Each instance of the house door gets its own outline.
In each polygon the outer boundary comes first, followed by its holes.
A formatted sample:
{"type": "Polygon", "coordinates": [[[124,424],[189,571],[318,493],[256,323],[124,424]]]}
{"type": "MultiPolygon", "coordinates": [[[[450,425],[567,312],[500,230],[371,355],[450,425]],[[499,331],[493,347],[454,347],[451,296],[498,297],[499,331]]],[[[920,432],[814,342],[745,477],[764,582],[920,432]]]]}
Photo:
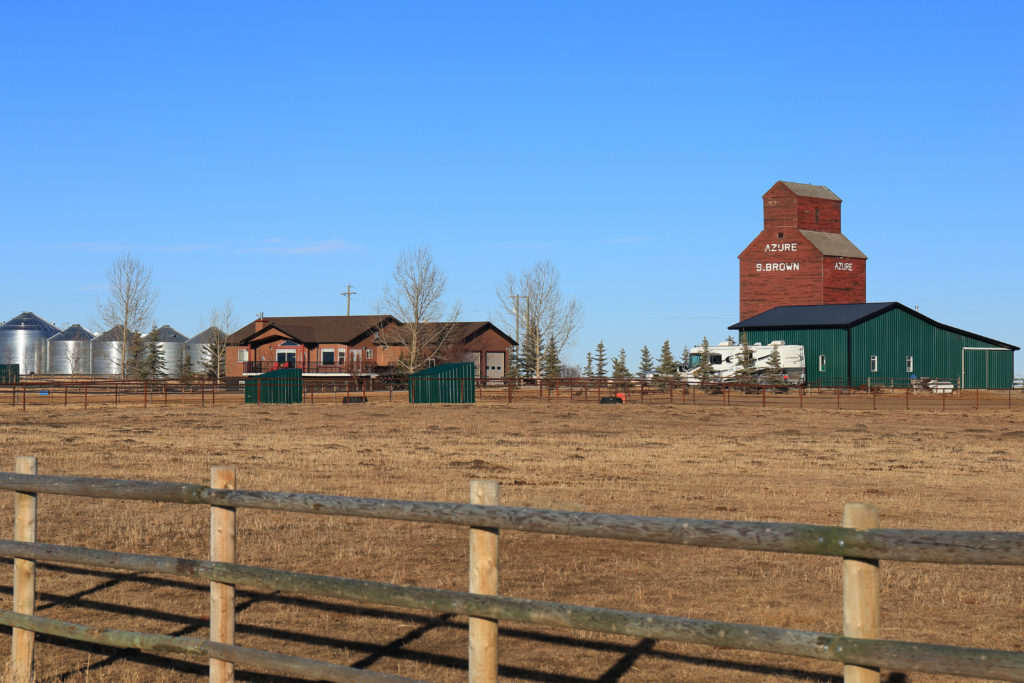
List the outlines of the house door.
{"type": "Polygon", "coordinates": [[[292,368],[296,367],[295,363],[296,357],[296,350],[288,350],[278,349],[276,353],[276,358],[279,368],[292,368]]]}

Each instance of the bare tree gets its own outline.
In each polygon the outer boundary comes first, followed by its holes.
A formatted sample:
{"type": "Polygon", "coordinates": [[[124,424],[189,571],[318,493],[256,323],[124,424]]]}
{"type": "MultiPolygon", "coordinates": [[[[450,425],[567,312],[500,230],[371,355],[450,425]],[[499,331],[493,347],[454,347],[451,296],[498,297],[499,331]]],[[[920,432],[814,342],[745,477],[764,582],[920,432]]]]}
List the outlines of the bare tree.
{"type": "Polygon", "coordinates": [[[64,348],[64,355],[69,365],[70,373],[73,377],[81,373],[82,367],[86,350],[80,342],[75,340],[70,343],[67,343],[64,348]]]}
{"type": "Polygon", "coordinates": [[[551,262],[545,260],[523,269],[518,276],[509,273],[497,292],[501,307],[498,316],[507,329],[523,330],[527,332],[523,340],[516,341],[536,348],[522,348],[519,355],[532,361],[532,371],[538,378],[542,373],[542,344],[554,344],[553,352],[561,356],[565,347],[572,343],[583,322],[582,308],[576,297],[564,297],[560,288],[558,271],[551,262]]]}
{"type": "Polygon", "coordinates": [[[133,333],[144,328],[151,320],[157,296],[151,280],[151,270],[140,261],[129,254],[125,254],[116,258],[106,273],[109,289],[106,300],[98,301],[98,309],[99,317],[105,327],[112,328],[119,326],[120,346],[120,371],[122,379],[126,378],[127,372],[126,356],[133,333]]]}
{"type": "Polygon", "coordinates": [[[430,364],[436,359],[445,357],[453,341],[453,332],[462,307],[457,303],[447,306],[443,301],[447,285],[447,277],[436,264],[428,247],[422,246],[401,252],[395,264],[392,284],[386,286],[376,306],[382,321],[389,315],[401,321],[396,325],[381,325],[380,338],[385,344],[405,346],[397,365],[402,372],[414,372],[430,364]]]}
{"type": "Polygon", "coordinates": [[[219,379],[224,375],[226,364],[227,338],[232,332],[236,324],[232,302],[228,300],[220,307],[215,307],[210,310],[209,317],[211,336],[205,345],[203,351],[203,368],[208,376],[219,379]]]}

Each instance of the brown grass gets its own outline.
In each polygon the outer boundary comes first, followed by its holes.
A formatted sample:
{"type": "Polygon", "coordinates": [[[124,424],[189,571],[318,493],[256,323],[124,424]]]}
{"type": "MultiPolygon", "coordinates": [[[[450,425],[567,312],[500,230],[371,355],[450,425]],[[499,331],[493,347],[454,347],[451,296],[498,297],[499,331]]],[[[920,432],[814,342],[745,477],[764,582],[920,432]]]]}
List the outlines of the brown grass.
{"type": "MultiPolygon", "coordinates": [[[[207,483],[211,465],[234,465],[240,487],[421,500],[465,501],[470,478],[498,478],[506,504],[651,515],[838,524],[844,501],[876,502],[885,527],[998,530],[1020,530],[1024,524],[1020,495],[1024,415],[999,410],[936,412],[763,410],[755,406],[613,406],[525,403],[467,406],[364,405],[72,408],[0,409],[3,467],[12,472],[14,455],[36,455],[41,473],[207,483]]],[[[502,594],[701,618],[834,632],[841,629],[839,560],[509,533],[501,537],[502,594]]],[[[431,680],[465,680],[465,619],[402,610],[240,591],[238,643],[431,680]]],[[[240,510],[238,561],[284,569],[458,590],[466,587],[467,531],[450,527],[240,510]]],[[[832,680],[840,668],[828,663],[504,623],[499,647],[506,680],[605,681],[717,680],[742,681],[832,680]]],[[[883,563],[883,637],[895,639],[1022,650],[1022,569],[883,563]]],[[[46,566],[39,574],[39,615],[132,630],[204,636],[209,597],[201,585],[159,577],[46,566]]],[[[202,558],[207,554],[208,510],[198,507],[43,496],[39,503],[39,540],[107,549],[202,558]]],[[[111,651],[43,639],[38,647],[39,681],[201,680],[205,667],[185,660],[111,651]]],[[[11,493],[2,493],[5,524],[11,530],[11,493]]],[[[10,563],[4,563],[0,587],[10,593],[10,563]]],[[[913,682],[945,679],[911,674],[913,682]]],[[[242,671],[240,680],[268,680],[242,671]]]]}

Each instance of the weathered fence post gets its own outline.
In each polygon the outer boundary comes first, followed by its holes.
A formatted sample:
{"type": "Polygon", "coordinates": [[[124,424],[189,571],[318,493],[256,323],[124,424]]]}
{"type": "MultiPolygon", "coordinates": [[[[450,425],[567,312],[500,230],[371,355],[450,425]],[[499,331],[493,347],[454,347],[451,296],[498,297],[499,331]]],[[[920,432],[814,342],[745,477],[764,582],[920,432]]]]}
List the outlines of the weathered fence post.
{"type": "MultiPolygon", "coordinates": [[[[470,527],[470,555],[469,592],[489,595],[498,595],[498,528],[470,527]]],[[[497,620],[482,618],[469,618],[468,673],[469,683],[493,683],[497,681],[497,647],[498,625],[497,620]]],[[[472,480],[470,486],[470,503],[478,505],[499,505],[499,482],[492,480],[472,480]]]]}
{"type": "MultiPolygon", "coordinates": [[[[235,635],[235,587],[231,584],[210,581],[210,640],[214,642],[234,645],[235,635]]],[[[216,562],[235,562],[235,509],[230,507],[211,506],[210,531],[210,560],[216,562]]],[[[234,663],[212,658],[209,661],[209,683],[229,683],[234,680],[234,663]]],[[[222,489],[235,489],[235,472],[233,468],[213,467],[211,471],[211,487],[222,489]]]]}
{"type": "MultiPolygon", "coordinates": [[[[34,615],[36,564],[34,560],[15,559],[13,581],[13,609],[15,613],[34,615]]],[[[31,683],[34,679],[34,632],[13,627],[12,632],[12,683],[31,683]]],[[[34,543],[36,539],[36,517],[37,505],[36,494],[17,492],[15,496],[15,540],[34,543]]],[[[15,473],[33,475],[37,474],[37,464],[35,456],[18,456],[15,460],[15,473]]]]}
{"type": "MultiPolygon", "coordinates": [[[[844,558],[842,565],[843,587],[843,635],[848,637],[874,639],[879,637],[879,604],[880,582],[878,561],[844,558]]],[[[843,526],[860,530],[878,528],[879,522],[878,508],[874,504],[846,503],[843,512],[843,526]]],[[[852,665],[844,665],[844,683],[880,683],[880,669],[852,665]]]]}

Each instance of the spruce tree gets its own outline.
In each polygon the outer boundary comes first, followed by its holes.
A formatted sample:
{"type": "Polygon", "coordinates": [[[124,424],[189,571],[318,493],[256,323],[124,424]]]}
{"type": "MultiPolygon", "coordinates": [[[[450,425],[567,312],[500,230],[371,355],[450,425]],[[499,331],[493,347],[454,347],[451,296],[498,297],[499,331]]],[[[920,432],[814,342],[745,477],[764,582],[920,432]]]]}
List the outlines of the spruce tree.
{"type": "Polygon", "coordinates": [[[163,348],[157,340],[157,330],[155,324],[149,335],[149,340],[146,346],[143,362],[143,379],[153,379],[162,378],[166,373],[166,366],[163,348]]]}
{"type": "Polygon", "coordinates": [[[584,376],[588,378],[593,377],[593,357],[591,352],[588,352],[586,358],[586,365],[584,369],[584,376]]]}
{"type": "Polygon", "coordinates": [[[607,376],[606,372],[607,362],[605,346],[601,340],[596,347],[594,358],[595,366],[595,371],[594,376],[600,378],[604,378],[607,376]]]}
{"type": "Polygon", "coordinates": [[[556,344],[554,338],[549,338],[544,348],[542,371],[543,377],[548,378],[556,378],[560,376],[561,363],[559,357],[556,344]]]}
{"type": "Polygon", "coordinates": [[[710,352],[708,340],[705,335],[702,339],[702,343],[700,349],[700,361],[695,374],[702,388],[707,391],[714,380],[714,372],[711,366],[710,352]]]}
{"type": "Polygon", "coordinates": [[[654,368],[653,360],[646,344],[641,350],[641,360],[638,369],[638,374],[643,375],[652,372],[654,368]]]}
{"type": "Polygon", "coordinates": [[[612,377],[615,379],[626,379],[632,376],[628,368],[625,349],[621,348],[617,357],[613,357],[612,362],[612,377]]]}
{"type": "Polygon", "coordinates": [[[130,332],[128,335],[128,346],[124,355],[126,366],[121,374],[124,377],[135,379],[146,379],[145,358],[146,347],[139,332],[130,332]]]}
{"type": "Polygon", "coordinates": [[[507,372],[507,377],[511,379],[516,379],[521,377],[521,369],[518,346],[513,346],[509,351],[508,356],[509,358],[507,372]]]}
{"type": "Polygon", "coordinates": [[[543,352],[543,342],[539,335],[539,329],[535,323],[530,322],[526,328],[521,349],[519,356],[520,360],[520,371],[523,377],[529,378],[538,377],[537,371],[542,362],[543,352]]]}
{"type": "MultiPolygon", "coordinates": [[[[764,375],[766,382],[772,385],[782,385],[783,381],[783,376],[781,358],[779,350],[777,345],[772,344],[772,348],[770,353],[766,371],[764,375]]],[[[784,388],[776,390],[785,390],[784,388]]]]}
{"type": "Polygon", "coordinates": [[[690,348],[685,345],[679,359],[679,365],[686,369],[692,369],[690,363],[690,348]]]}
{"type": "MultiPolygon", "coordinates": [[[[749,345],[746,332],[741,332],[740,337],[740,350],[737,359],[735,375],[736,382],[743,385],[749,385],[753,382],[755,371],[755,365],[753,357],[753,353],[749,345]]],[[[749,392],[752,389],[744,389],[749,392]]]]}
{"type": "Polygon", "coordinates": [[[657,369],[657,373],[661,376],[669,376],[674,374],[677,369],[677,363],[672,353],[669,340],[666,340],[662,346],[657,369]]]}
{"type": "Polygon", "coordinates": [[[733,338],[731,334],[726,339],[727,344],[731,345],[735,345],[736,343],[735,339],[733,338]]]}

